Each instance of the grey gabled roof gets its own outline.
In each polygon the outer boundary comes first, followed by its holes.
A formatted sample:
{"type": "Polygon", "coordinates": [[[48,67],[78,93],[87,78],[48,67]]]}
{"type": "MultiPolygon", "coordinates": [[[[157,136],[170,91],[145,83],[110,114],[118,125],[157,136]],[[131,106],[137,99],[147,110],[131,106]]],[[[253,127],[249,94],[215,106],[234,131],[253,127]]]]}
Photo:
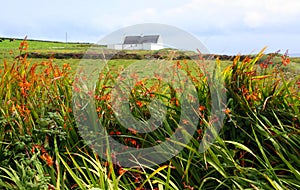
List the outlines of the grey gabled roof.
{"type": "Polygon", "coordinates": [[[135,44],[152,43],[157,43],[159,38],[159,35],[146,35],[144,36],[126,36],[124,40],[123,44],[135,44]]]}

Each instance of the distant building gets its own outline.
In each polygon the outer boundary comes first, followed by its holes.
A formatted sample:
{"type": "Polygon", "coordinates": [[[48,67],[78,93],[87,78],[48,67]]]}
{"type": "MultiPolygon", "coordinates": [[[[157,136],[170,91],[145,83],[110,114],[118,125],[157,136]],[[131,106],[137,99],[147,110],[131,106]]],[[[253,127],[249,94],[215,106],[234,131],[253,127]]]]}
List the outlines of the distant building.
{"type": "Polygon", "coordinates": [[[146,36],[140,35],[142,36],[125,36],[125,37],[122,44],[110,44],[106,46],[110,49],[123,50],[159,50],[164,48],[160,35],[144,35],[146,36]]]}

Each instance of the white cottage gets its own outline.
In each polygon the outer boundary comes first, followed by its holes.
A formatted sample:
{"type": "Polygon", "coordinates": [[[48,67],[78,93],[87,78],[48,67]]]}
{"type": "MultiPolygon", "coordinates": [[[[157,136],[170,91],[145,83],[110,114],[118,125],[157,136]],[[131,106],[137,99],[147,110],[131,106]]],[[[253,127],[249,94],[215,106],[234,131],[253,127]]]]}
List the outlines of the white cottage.
{"type": "Polygon", "coordinates": [[[164,48],[160,35],[148,35],[142,36],[125,36],[124,40],[122,44],[112,44],[106,46],[110,49],[123,50],[159,50],[164,48]]]}

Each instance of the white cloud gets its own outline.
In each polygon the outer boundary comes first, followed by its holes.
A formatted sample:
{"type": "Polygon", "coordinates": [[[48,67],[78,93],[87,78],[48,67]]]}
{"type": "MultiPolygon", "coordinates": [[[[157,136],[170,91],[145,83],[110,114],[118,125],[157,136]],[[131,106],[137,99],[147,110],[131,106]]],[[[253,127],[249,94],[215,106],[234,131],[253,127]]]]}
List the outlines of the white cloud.
{"type": "Polygon", "coordinates": [[[293,24],[293,22],[297,22],[298,19],[300,15],[300,1],[296,0],[288,0],[284,1],[280,0],[254,0],[250,1],[246,1],[248,2],[252,2],[252,4],[247,4],[247,6],[244,5],[243,8],[245,12],[244,19],[245,24],[250,27],[257,27],[266,26],[266,27],[274,25],[289,24],[293,24]]]}
{"type": "Polygon", "coordinates": [[[215,27],[222,29],[228,29],[228,27],[235,27],[235,25],[242,25],[246,27],[253,28],[257,28],[266,26],[275,25],[285,24],[288,22],[296,22],[300,15],[300,1],[296,0],[288,0],[284,1],[280,0],[233,0],[229,1],[223,0],[217,0],[205,1],[193,0],[183,6],[171,8],[165,11],[164,17],[169,18],[177,17],[179,21],[186,23],[195,23],[208,25],[207,28],[215,27]]]}
{"type": "Polygon", "coordinates": [[[282,16],[292,16],[299,15],[300,11],[300,1],[298,0],[289,0],[285,1],[277,0],[272,0],[274,1],[270,1],[266,6],[266,9],[270,12],[276,14],[278,14],[282,16]]]}
{"type": "Polygon", "coordinates": [[[246,25],[251,28],[254,28],[259,27],[263,25],[267,19],[266,20],[265,15],[260,12],[254,11],[256,12],[247,12],[245,15],[243,20],[246,25]]]}
{"type": "MultiPolygon", "coordinates": [[[[21,1],[11,0],[2,2],[1,6],[6,8],[1,9],[0,23],[2,35],[8,36],[12,36],[16,35],[21,36],[28,34],[35,37],[39,36],[45,38],[57,38],[61,39],[62,34],[68,31],[71,39],[72,35],[75,41],[94,40],[95,36],[100,36],[104,34],[112,32],[117,29],[135,24],[152,22],[173,25],[188,31],[197,35],[212,39],[215,37],[219,39],[225,39],[229,36],[240,36],[277,35],[276,37],[283,39],[287,36],[295,36],[299,35],[300,29],[300,23],[298,19],[300,16],[300,0],[183,0],[179,1],[169,0],[153,0],[150,2],[147,0],[133,0],[127,1],[119,0],[109,1],[89,0],[85,1],[73,0],[59,1],[61,0],[43,1],[33,0],[21,1]]],[[[290,43],[296,44],[297,40],[290,40],[285,43],[290,43]]],[[[240,37],[244,41],[249,41],[249,39],[240,37]]],[[[256,38],[251,38],[252,42],[256,38]]],[[[284,43],[282,39],[280,43],[284,43]]]]}

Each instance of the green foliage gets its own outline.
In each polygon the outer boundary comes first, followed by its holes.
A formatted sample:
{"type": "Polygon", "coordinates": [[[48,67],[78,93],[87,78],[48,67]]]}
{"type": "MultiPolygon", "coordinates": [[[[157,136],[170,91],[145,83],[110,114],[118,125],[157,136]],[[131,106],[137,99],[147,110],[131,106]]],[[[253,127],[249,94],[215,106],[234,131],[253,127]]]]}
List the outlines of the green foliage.
{"type": "MultiPolygon", "coordinates": [[[[209,121],[211,93],[204,70],[215,71],[214,68],[206,67],[206,62],[196,65],[190,61],[174,61],[174,68],[184,71],[192,80],[199,96],[199,125],[189,144],[179,144],[185,148],[169,161],[152,167],[140,164],[139,167],[125,168],[111,162],[112,156],[107,161],[102,159],[86,145],[78,133],[72,111],[72,88],[77,89],[73,84],[75,61],[72,67],[68,64],[53,59],[32,61],[26,58],[26,41],[22,41],[17,58],[12,57],[5,59],[0,75],[0,96],[1,100],[0,115],[0,187],[6,189],[147,189],[295,189],[300,189],[300,148],[300,89],[300,75],[288,66],[289,60],[287,56],[275,57],[264,55],[262,50],[256,57],[247,57],[241,61],[238,55],[227,68],[217,59],[217,69],[222,69],[227,97],[224,126],[219,136],[206,152],[202,153],[198,151],[204,130],[212,125],[209,121]],[[274,57],[276,64],[269,64],[274,57]]],[[[180,103],[174,89],[158,78],[136,81],[130,96],[130,107],[136,119],[145,120],[150,116],[148,105],[153,98],[160,99],[167,107],[167,116],[160,129],[146,134],[140,134],[122,127],[113,114],[111,107],[111,91],[117,75],[123,68],[131,64],[133,60],[109,60],[110,71],[100,74],[95,98],[98,117],[111,135],[121,143],[138,148],[153,146],[168,138],[178,126],[178,119],[180,115],[180,103]]]]}

